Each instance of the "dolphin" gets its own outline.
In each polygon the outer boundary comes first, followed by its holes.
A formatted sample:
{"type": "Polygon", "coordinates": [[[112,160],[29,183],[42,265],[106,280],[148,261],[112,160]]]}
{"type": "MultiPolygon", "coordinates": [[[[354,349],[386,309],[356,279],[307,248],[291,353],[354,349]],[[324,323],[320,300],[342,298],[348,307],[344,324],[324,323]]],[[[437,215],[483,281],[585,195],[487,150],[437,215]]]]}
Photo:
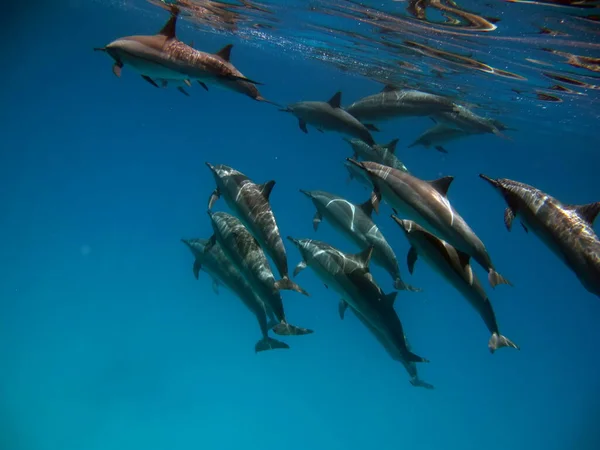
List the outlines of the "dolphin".
{"type": "MultiPolygon", "coordinates": [[[[295,326],[288,323],[285,316],[282,299],[279,291],[283,289],[294,290],[299,290],[298,286],[288,280],[283,280],[276,281],[266,257],[259,244],[252,234],[248,231],[241,221],[234,216],[223,212],[208,212],[214,232],[204,250],[209,251],[217,242],[229,260],[246,280],[254,292],[273,312],[280,323],[273,328],[274,333],[281,335],[298,335],[311,334],[312,330],[295,326]]],[[[308,295],[305,291],[300,290],[303,294],[308,295]]]]}
{"type": "Polygon", "coordinates": [[[361,139],[374,146],[375,142],[369,130],[378,132],[377,128],[371,125],[367,127],[341,107],[341,92],[337,92],[328,102],[312,101],[304,101],[295,103],[280,111],[286,112],[290,112],[299,119],[299,128],[305,133],[308,133],[307,124],[312,125],[320,131],[333,131],[361,139]]]}
{"type": "Polygon", "coordinates": [[[395,154],[398,139],[395,139],[384,145],[374,145],[372,146],[359,139],[352,139],[344,138],[344,140],[350,144],[353,150],[355,159],[362,158],[363,160],[375,162],[407,172],[409,171],[404,164],[399,160],[395,154]]]}
{"type": "Polygon", "coordinates": [[[282,279],[289,280],[286,250],[277,225],[269,200],[275,181],[271,180],[263,184],[255,184],[244,174],[226,165],[213,165],[206,163],[213,175],[217,186],[211,195],[209,201],[208,208],[211,210],[216,200],[222,195],[229,207],[258,241],[261,246],[274,262],[282,279]]]}
{"type": "Polygon", "coordinates": [[[470,256],[458,250],[446,242],[438,238],[413,221],[400,219],[392,214],[393,219],[403,230],[411,246],[407,259],[409,270],[412,274],[419,255],[437,272],[457,290],[458,290],[481,317],[491,334],[488,344],[489,352],[494,353],[498,348],[505,347],[520,348],[505,336],[500,334],[495,314],[491,303],[470,264],[470,256]]]}
{"type": "Polygon", "coordinates": [[[421,291],[404,283],[401,277],[396,256],[394,252],[377,226],[372,219],[373,206],[370,199],[361,205],[356,205],[341,197],[324,191],[299,191],[311,199],[317,210],[313,220],[313,227],[316,231],[321,221],[325,219],[331,223],[333,227],[363,250],[373,245],[373,262],[386,270],[391,276],[394,282],[394,287],[400,290],[421,291]]]}
{"type": "MultiPolygon", "coordinates": [[[[419,377],[416,362],[405,360],[401,352],[388,340],[386,338],[385,334],[381,332],[368,322],[362,314],[356,312],[352,307],[348,307],[360,321],[372,334],[384,348],[392,359],[401,363],[409,375],[411,384],[416,387],[422,387],[430,390],[435,389],[433,385],[424,381],[419,377]]],[[[340,318],[344,320],[344,310],[342,306],[340,309],[340,318]]],[[[411,350],[411,346],[406,336],[404,338],[409,351],[411,350]]]]}
{"type": "Polygon", "coordinates": [[[386,85],[381,92],[363,98],[353,103],[345,110],[362,122],[378,122],[392,119],[398,117],[423,116],[430,116],[437,113],[445,112],[449,113],[455,110],[456,105],[453,101],[446,97],[410,89],[400,89],[394,86],[386,85]]]}
{"type": "Polygon", "coordinates": [[[289,345],[268,336],[268,330],[278,324],[272,311],[253,293],[252,289],[240,273],[227,258],[218,244],[214,244],[207,252],[204,248],[209,244],[207,239],[182,239],[183,243],[190,249],[195,258],[193,269],[194,276],[197,280],[201,269],[208,273],[213,279],[213,289],[217,292],[217,286],[224,285],[230,289],[256,317],[263,337],[255,344],[255,352],[276,349],[288,349],[289,345]]]}
{"type": "Polygon", "coordinates": [[[564,204],[555,198],[529,185],[508,179],[493,179],[480,173],[480,177],[489,183],[502,195],[508,206],[505,211],[504,216],[505,225],[509,231],[516,216],[520,218],[522,225],[526,231],[530,230],[539,237],[546,246],[550,248],[577,277],[586,290],[600,297],[600,240],[594,231],[593,224],[600,210],[600,202],[580,205],[574,205],[564,204]]]}
{"type": "Polygon", "coordinates": [[[414,221],[450,244],[473,257],[488,273],[488,280],[492,287],[501,284],[512,284],[496,272],[485,246],[465,221],[452,206],[447,197],[447,192],[454,178],[450,176],[431,181],[424,181],[408,173],[373,162],[358,162],[349,158],[348,161],[363,169],[371,178],[374,188],[371,198],[376,212],[378,212],[379,203],[382,198],[394,209],[397,215],[414,221]]]}
{"type": "Polygon", "coordinates": [[[287,237],[300,251],[302,259],[294,271],[294,276],[307,267],[311,267],[320,279],[342,297],[339,307],[339,312],[341,316],[349,304],[357,314],[362,315],[366,321],[383,335],[385,340],[397,350],[407,362],[429,362],[408,349],[402,325],[393,306],[397,293],[396,291],[386,295],[375,282],[369,270],[369,263],[373,250],[372,246],[357,254],[346,254],[326,243],[309,239],[297,239],[287,237]]]}
{"type": "Polygon", "coordinates": [[[354,180],[358,181],[363,187],[367,188],[372,191],[373,185],[370,179],[363,170],[360,169],[356,166],[352,164],[347,161],[344,161],[344,166],[348,172],[348,176],[346,180],[347,184],[354,180]]]}
{"type": "Polygon", "coordinates": [[[157,81],[196,80],[207,90],[206,83],[213,83],[218,86],[244,94],[258,101],[268,102],[260,94],[255,84],[260,84],[244,76],[230,61],[231,44],[224,47],[215,54],[208,53],[197,50],[179,40],[176,35],[176,25],[178,14],[178,8],[173,8],[171,17],[156,35],[140,35],[121,37],[101,48],[95,48],[96,51],[104,51],[114,59],[113,72],[117,77],[121,77],[121,70],[124,65],[128,65],[141,74],[142,78],[155,87],[159,87],[157,81]]]}
{"type": "Polygon", "coordinates": [[[480,116],[464,106],[460,105],[456,105],[455,111],[437,113],[432,115],[433,120],[464,131],[471,134],[479,134],[492,133],[503,138],[510,139],[501,132],[509,129],[506,125],[495,119],[491,119],[480,116]]]}
{"type": "Polygon", "coordinates": [[[413,143],[408,146],[410,148],[420,145],[426,148],[434,147],[438,151],[444,153],[449,153],[444,147],[444,144],[456,140],[472,135],[473,133],[451,126],[446,123],[438,123],[427,130],[416,139],[413,143]]]}

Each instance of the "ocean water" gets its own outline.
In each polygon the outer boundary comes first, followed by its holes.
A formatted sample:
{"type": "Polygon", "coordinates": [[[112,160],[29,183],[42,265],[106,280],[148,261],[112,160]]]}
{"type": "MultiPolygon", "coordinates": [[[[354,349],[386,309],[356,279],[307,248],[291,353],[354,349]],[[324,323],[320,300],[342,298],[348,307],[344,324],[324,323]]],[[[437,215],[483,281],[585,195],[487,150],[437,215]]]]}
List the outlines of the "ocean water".
{"type": "MultiPolygon", "coordinates": [[[[313,232],[314,205],[297,190],[321,189],[361,203],[369,197],[368,189],[348,179],[342,162],[353,153],[336,133],[300,132],[296,119],[269,105],[211,86],[208,93],[195,84],[187,98],[171,87],[156,90],[126,66],[120,79],[112,75],[110,57],[91,50],[124,35],[156,33],[168,18],[166,9],[145,1],[68,1],[11,5],[4,9],[0,173],[0,450],[242,449],[386,449],[589,450],[600,448],[600,365],[598,354],[600,303],[539,240],[516,224],[510,234],[503,224],[504,201],[477,174],[524,181],[571,205],[599,201],[598,60],[587,60],[587,69],[543,48],[593,58],[600,56],[597,2],[584,2],[589,8],[557,7],[551,4],[458,1],[458,7],[482,17],[496,17],[495,30],[481,31],[454,25],[436,10],[428,11],[428,20],[415,20],[405,2],[266,2],[242,15],[237,26],[221,25],[213,13],[194,18],[184,3],[177,37],[209,52],[233,42],[232,61],[247,77],[260,81],[262,95],[283,105],[302,100],[327,100],[339,89],[344,105],[381,90],[384,80],[456,96],[514,128],[508,141],[488,133],[448,144],[448,154],[407,145],[432,124],[428,118],[405,118],[379,124],[378,143],[399,137],[398,156],[421,179],[455,176],[448,198],[485,243],[499,272],[512,281],[515,287],[484,285],[494,305],[501,331],[521,347],[488,353],[488,329],[460,295],[421,260],[411,277],[405,264],[409,245],[384,205],[375,219],[397,254],[404,280],[424,289],[421,293],[399,292],[395,307],[415,352],[432,362],[419,365],[419,375],[436,389],[413,388],[403,367],[393,360],[352,314],[339,321],[336,294],[307,269],[295,278],[311,295],[282,293],[289,322],[315,330],[314,334],[281,338],[292,348],[255,354],[254,345],[260,335],[254,316],[225,288],[214,294],[208,274],[192,277],[193,256],[179,239],[212,236],[206,205],[215,183],[204,162],[231,165],[258,183],[276,180],[270,200],[283,236],[320,239],[351,253],[359,250],[325,222],[313,232]],[[461,54],[526,79],[508,77],[407,51],[407,40],[461,54]],[[561,84],[578,93],[548,89],[556,84],[544,71],[579,79],[583,85],[561,84]],[[449,68],[442,78],[431,75],[432,65],[449,68]],[[396,30],[373,30],[381,23],[396,23],[396,30]],[[562,101],[549,101],[544,92],[562,101]]],[[[389,276],[375,265],[372,273],[385,292],[394,290],[389,276]]],[[[285,241],[291,268],[300,261],[299,252],[285,241]]],[[[214,209],[228,211],[222,198],[214,209]]],[[[475,264],[477,275],[485,282],[485,273],[475,264]]]]}

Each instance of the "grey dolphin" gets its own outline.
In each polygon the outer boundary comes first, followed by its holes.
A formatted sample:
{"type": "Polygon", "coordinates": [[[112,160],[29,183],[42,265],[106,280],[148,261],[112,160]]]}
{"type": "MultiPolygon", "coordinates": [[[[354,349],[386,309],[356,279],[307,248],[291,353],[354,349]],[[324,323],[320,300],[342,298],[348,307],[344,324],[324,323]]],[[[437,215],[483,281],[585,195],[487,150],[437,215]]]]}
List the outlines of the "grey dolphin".
{"type": "Polygon", "coordinates": [[[359,139],[350,139],[344,138],[345,141],[349,143],[353,150],[355,159],[362,158],[363,160],[375,162],[407,172],[408,170],[402,161],[399,160],[395,154],[398,139],[395,139],[384,145],[370,145],[359,139]]]}
{"type": "Polygon", "coordinates": [[[232,45],[228,45],[215,54],[208,53],[197,50],[179,40],[176,36],[177,8],[173,8],[171,17],[157,35],[137,35],[118,38],[104,47],[94,50],[107,52],[114,60],[113,73],[120,78],[122,66],[128,65],[141,74],[142,78],[154,86],[159,87],[157,81],[196,80],[207,90],[206,82],[213,83],[218,86],[242,93],[258,101],[266,101],[260,94],[255,84],[260,84],[244,76],[230,61],[230,54],[232,45]]]}
{"type": "Polygon", "coordinates": [[[442,96],[414,90],[406,89],[400,89],[394,86],[386,85],[381,92],[365,97],[353,103],[345,110],[362,122],[377,122],[392,119],[398,117],[423,116],[429,116],[438,113],[454,111],[456,105],[451,99],[442,96]]]}
{"type": "Polygon", "coordinates": [[[282,299],[279,291],[283,289],[293,290],[294,288],[288,280],[275,281],[271,268],[265,255],[256,239],[246,228],[241,221],[234,216],[223,212],[208,212],[214,232],[204,250],[209,251],[214,244],[218,243],[226,256],[246,280],[254,292],[274,313],[280,323],[273,328],[274,333],[282,335],[300,335],[312,333],[312,330],[294,326],[288,323],[285,316],[282,299]]]}
{"type": "Polygon", "coordinates": [[[213,175],[217,186],[210,197],[208,208],[212,209],[214,202],[222,195],[229,207],[258,241],[261,246],[272,259],[281,277],[299,292],[304,292],[302,288],[289,280],[286,250],[277,225],[276,220],[269,201],[269,197],[276,181],[271,180],[263,184],[255,184],[244,174],[226,165],[213,165],[206,163],[213,175]]]}
{"type": "Polygon", "coordinates": [[[297,239],[287,237],[300,251],[302,259],[294,271],[294,275],[309,266],[325,284],[341,296],[343,300],[338,308],[341,316],[349,304],[356,313],[360,314],[379,332],[383,334],[385,340],[399,352],[404,360],[411,362],[428,362],[427,360],[415,354],[408,349],[402,325],[393,306],[397,293],[396,291],[386,295],[375,282],[369,270],[369,263],[373,249],[372,247],[354,255],[344,253],[326,243],[309,239],[297,239]]]}
{"type": "Polygon", "coordinates": [[[509,128],[496,119],[490,119],[478,115],[466,107],[461,105],[456,105],[455,111],[435,113],[431,117],[438,122],[464,131],[471,134],[475,134],[492,133],[498,136],[507,139],[511,139],[500,131],[508,130],[509,128]]]}
{"type": "Polygon", "coordinates": [[[275,318],[273,312],[253,292],[251,287],[240,273],[228,259],[217,242],[208,251],[204,251],[208,243],[207,239],[182,239],[183,243],[190,249],[195,258],[193,269],[194,276],[198,280],[200,269],[206,272],[213,278],[213,288],[216,292],[216,286],[223,285],[229,288],[256,317],[263,337],[255,344],[255,352],[276,349],[288,349],[289,345],[268,336],[268,329],[276,326],[278,322],[275,318]]]}
{"type": "Polygon", "coordinates": [[[590,293],[600,296],[600,240],[594,231],[593,224],[600,210],[600,202],[581,205],[572,205],[564,204],[555,198],[527,184],[507,179],[493,179],[480,173],[480,177],[488,182],[501,194],[508,206],[505,211],[504,218],[506,227],[510,231],[514,218],[518,216],[526,231],[530,230],[539,237],[546,246],[550,248],[577,277],[581,283],[590,293]]]}
{"type": "Polygon", "coordinates": [[[299,190],[311,199],[317,210],[313,220],[313,226],[316,231],[320,222],[324,219],[330,222],[332,226],[347,238],[354,242],[362,251],[373,245],[373,261],[388,272],[393,279],[395,288],[401,290],[417,291],[421,290],[404,283],[401,277],[397,259],[394,252],[377,226],[372,219],[373,206],[370,199],[361,205],[356,205],[341,197],[324,191],[311,191],[299,190]]]}
{"type": "Polygon", "coordinates": [[[438,123],[427,130],[416,139],[413,143],[408,146],[410,148],[420,145],[426,148],[432,147],[443,153],[449,153],[444,147],[446,143],[463,138],[474,134],[474,133],[448,125],[447,123],[438,123]]]}
{"type": "Polygon", "coordinates": [[[337,92],[328,102],[314,101],[303,101],[292,104],[282,111],[291,113],[298,118],[300,128],[304,133],[308,133],[307,124],[309,124],[321,131],[333,131],[361,139],[370,144],[376,144],[369,130],[378,131],[376,127],[372,126],[366,126],[342,108],[340,104],[341,100],[341,92],[337,92]]]}
{"type": "Polygon", "coordinates": [[[392,214],[393,219],[403,230],[411,246],[407,259],[409,270],[412,274],[419,255],[437,272],[457,290],[458,290],[481,317],[491,334],[488,344],[489,352],[494,353],[498,348],[505,347],[520,348],[505,336],[500,334],[494,310],[491,303],[480,282],[470,264],[470,256],[462,252],[429,232],[413,221],[400,219],[392,214]]]}
{"type": "Polygon", "coordinates": [[[397,215],[414,221],[457,248],[470,255],[483,267],[488,271],[488,280],[493,287],[499,284],[512,284],[496,272],[485,246],[465,221],[452,206],[447,197],[447,192],[454,178],[450,176],[431,181],[424,181],[408,173],[373,162],[358,162],[349,158],[348,161],[362,168],[370,177],[375,187],[371,197],[376,213],[382,197],[396,211],[397,215]]]}

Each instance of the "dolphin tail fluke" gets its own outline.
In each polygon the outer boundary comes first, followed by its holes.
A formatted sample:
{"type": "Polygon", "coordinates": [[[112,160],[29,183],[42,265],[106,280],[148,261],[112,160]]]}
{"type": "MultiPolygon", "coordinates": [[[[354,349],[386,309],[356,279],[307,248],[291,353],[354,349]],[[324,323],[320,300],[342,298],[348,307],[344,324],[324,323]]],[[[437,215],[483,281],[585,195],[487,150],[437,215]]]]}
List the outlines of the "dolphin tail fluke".
{"type": "Polygon", "coordinates": [[[410,381],[411,385],[415,386],[416,387],[421,387],[429,390],[433,390],[434,386],[424,381],[418,377],[412,377],[410,381]]]}
{"type": "Polygon", "coordinates": [[[501,284],[510,285],[508,286],[513,286],[511,282],[502,276],[497,272],[493,269],[490,269],[488,273],[488,280],[490,284],[493,288],[498,285],[501,284]]]}
{"type": "Polygon", "coordinates": [[[279,290],[289,290],[298,292],[306,296],[310,296],[310,294],[294,282],[290,280],[286,275],[280,280],[275,282],[275,287],[279,290]]]}
{"type": "Polygon", "coordinates": [[[276,349],[290,349],[289,345],[285,343],[269,337],[268,336],[258,341],[255,345],[255,353],[276,349]]]}
{"type": "Polygon", "coordinates": [[[420,288],[418,288],[405,283],[400,277],[399,277],[395,279],[394,284],[394,288],[398,290],[405,290],[411,292],[420,292],[423,290],[420,288]]]}
{"type": "Polygon", "coordinates": [[[313,330],[308,329],[292,325],[286,322],[282,321],[271,330],[278,335],[288,336],[291,335],[303,335],[312,334],[313,330]]]}
{"type": "Polygon", "coordinates": [[[510,347],[515,349],[520,350],[520,347],[506,337],[495,332],[492,335],[488,343],[488,348],[492,354],[498,349],[504,347],[510,347]]]}

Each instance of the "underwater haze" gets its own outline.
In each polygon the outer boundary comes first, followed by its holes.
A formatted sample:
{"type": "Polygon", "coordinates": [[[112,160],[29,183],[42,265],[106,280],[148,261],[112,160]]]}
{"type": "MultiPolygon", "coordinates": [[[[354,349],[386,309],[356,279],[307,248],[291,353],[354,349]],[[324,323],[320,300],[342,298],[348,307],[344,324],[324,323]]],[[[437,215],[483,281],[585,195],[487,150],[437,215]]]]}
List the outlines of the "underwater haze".
{"type": "MultiPolygon", "coordinates": [[[[597,450],[600,446],[600,365],[598,349],[600,301],[531,229],[527,233],[516,218],[509,233],[504,223],[505,201],[479,174],[525,182],[571,206],[599,202],[600,135],[600,6],[599,2],[431,0],[418,1],[215,1],[73,0],[14,4],[4,9],[0,168],[0,450],[211,450],[281,448],[288,450],[410,449],[415,450],[597,450]],[[431,361],[418,364],[419,376],[435,389],[415,388],[401,362],[395,361],[354,314],[338,315],[339,294],[308,268],[292,279],[311,295],[280,291],[289,322],[315,331],[305,336],[273,336],[291,348],[254,352],[261,335],[256,319],[230,290],[217,286],[204,270],[194,278],[194,257],[180,239],[210,238],[214,232],[206,209],[216,181],[205,163],[230,165],[257,183],[276,181],[269,199],[286,248],[291,275],[302,255],[285,237],[318,239],[354,255],[361,249],[324,221],[313,230],[314,205],[299,190],[324,190],[360,204],[370,199],[371,189],[350,178],[343,162],[354,153],[338,132],[301,131],[297,117],[279,110],[298,101],[328,101],[340,90],[342,107],[381,90],[387,85],[441,94],[507,126],[502,132],[474,134],[443,145],[447,153],[411,144],[434,124],[430,116],[406,117],[378,122],[372,134],[378,144],[399,139],[395,155],[422,181],[454,176],[447,198],[485,244],[497,271],[513,283],[492,288],[481,265],[472,265],[494,307],[501,332],[521,348],[488,351],[489,330],[462,295],[420,258],[411,276],[406,263],[411,244],[391,218],[392,208],[384,202],[373,218],[397,256],[402,279],[422,292],[399,291],[394,306],[414,353],[431,361]],[[177,39],[211,54],[232,43],[231,61],[274,105],[214,86],[176,85],[153,87],[125,62],[120,77],[113,75],[111,55],[96,50],[123,36],[157,34],[177,4],[177,39]]],[[[386,294],[395,291],[392,279],[381,267],[371,264],[372,277],[386,294]]],[[[221,197],[212,211],[232,211],[221,197]]]]}

